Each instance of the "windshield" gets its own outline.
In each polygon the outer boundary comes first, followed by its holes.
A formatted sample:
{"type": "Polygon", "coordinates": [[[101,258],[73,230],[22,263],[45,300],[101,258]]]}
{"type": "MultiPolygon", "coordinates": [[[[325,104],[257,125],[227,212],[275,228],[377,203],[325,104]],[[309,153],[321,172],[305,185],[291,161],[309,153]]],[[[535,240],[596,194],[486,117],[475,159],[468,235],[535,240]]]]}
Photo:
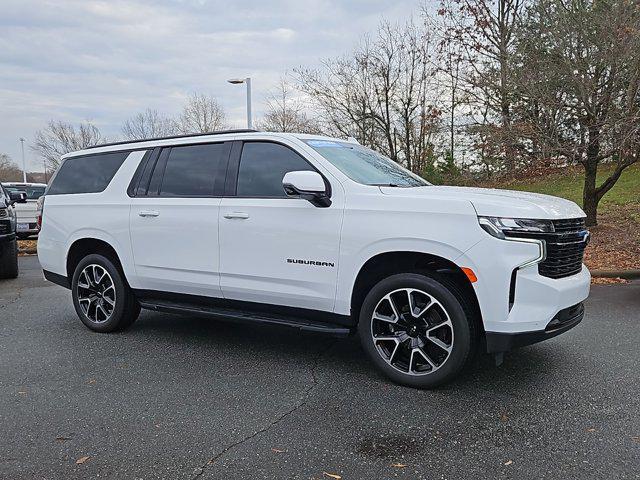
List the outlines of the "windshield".
{"type": "Polygon", "coordinates": [[[414,187],[430,185],[427,181],[409,171],[387,157],[367,148],[357,144],[327,140],[305,140],[306,143],[351,179],[361,184],[370,185],[404,187],[414,187]]]}
{"type": "Polygon", "coordinates": [[[42,196],[45,191],[45,187],[39,186],[4,186],[8,192],[26,192],[28,200],[36,200],[42,196]]]}

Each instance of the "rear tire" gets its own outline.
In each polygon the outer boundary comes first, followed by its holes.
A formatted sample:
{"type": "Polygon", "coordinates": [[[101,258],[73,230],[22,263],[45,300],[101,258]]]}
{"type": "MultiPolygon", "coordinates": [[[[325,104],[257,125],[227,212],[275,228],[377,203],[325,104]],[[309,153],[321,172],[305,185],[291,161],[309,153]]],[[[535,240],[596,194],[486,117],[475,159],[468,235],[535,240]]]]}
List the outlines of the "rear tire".
{"type": "Polygon", "coordinates": [[[382,280],[372,288],[365,298],[359,315],[358,332],[362,346],[372,361],[381,372],[396,383],[415,388],[432,388],[448,382],[455,378],[473,357],[478,341],[477,320],[467,302],[453,285],[444,280],[413,273],[394,275],[382,280]]]}
{"type": "Polygon", "coordinates": [[[0,279],[12,279],[17,278],[19,274],[18,259],[18,250],[17,241],[15,238],[11,241],[6,243],[0,247],[1,251],[0,256],[0,279]]]}
{"type": "Polygon", "coordinates": [[[71,286],[73,301],[76,312],[83,323],[90,329],[97,332],[107,333],[122,330],[130,326],[138,317],[140,313],[140,306],[120,270],[110,258],[97,254],[92,254],[83,258],[75,268],[71,286]]]}

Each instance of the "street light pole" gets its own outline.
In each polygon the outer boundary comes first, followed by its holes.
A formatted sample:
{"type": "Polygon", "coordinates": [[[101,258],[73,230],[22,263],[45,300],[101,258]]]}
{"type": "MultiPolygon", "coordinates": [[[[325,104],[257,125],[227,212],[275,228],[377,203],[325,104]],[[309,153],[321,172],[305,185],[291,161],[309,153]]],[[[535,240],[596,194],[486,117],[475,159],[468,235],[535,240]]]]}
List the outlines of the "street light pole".
{"type": "Polygon", "coordinates": [[[26,167],[24,149],[24,143],[25,139],[21,137],[20,139],[21,145],[22,154],[23,174],[23,183],[27,183],[26,171],[26,167]]]}
{"type": "Polygon", "coordinates": [[[251,88],[251,78],[247,77],[245,81],[246,85],[247,93],[247,127],[248,129],[252,129],[252,102],[251,93],[252,95],[251,88]]]}
{"type": "Polygon", "coordinates": [[[251,79],[252,78],[248,77],[243,79],[239,78],[229,79],[227,83],[236,84],[242,84],[242,83],[246,84],[246,92],[247,102],[246,106],[247,112],[247,128],[252,130],[252,109],[251,86],[251,79]]]}

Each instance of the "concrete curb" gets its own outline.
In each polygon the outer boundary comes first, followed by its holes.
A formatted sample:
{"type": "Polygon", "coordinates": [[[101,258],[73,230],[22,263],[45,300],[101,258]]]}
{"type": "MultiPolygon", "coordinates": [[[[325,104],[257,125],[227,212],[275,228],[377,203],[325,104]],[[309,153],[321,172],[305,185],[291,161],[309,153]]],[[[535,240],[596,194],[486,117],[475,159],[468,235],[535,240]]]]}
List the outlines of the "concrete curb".
{"type": "Polygon", "coordinates": [[[591,270],[592,277],[597,278],[612,278],[635,279],[640,279],[640,269],[637,270],[591,270]]]}

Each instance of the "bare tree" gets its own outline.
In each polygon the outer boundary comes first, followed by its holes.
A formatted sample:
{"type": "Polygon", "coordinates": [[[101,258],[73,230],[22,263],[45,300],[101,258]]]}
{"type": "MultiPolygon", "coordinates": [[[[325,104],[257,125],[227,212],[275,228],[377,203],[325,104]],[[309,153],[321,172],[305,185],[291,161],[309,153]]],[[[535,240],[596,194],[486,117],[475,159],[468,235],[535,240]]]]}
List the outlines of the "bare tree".
{"type": "Polygon", "coordinates": [[[433,103],[435,70],[432,61],[432,39],[428,31],[410,21],[400,26],[382,22],[374,38],[366,38],[351,55],[324,61],[322,70],[299,69],[295,71],[298,87],[311,98],[319,112],[323,124],[329,132],[343,136],[353,136],[361,143],[377,149],[416,172],[422,173],[427,165],[434,160],[432,138],[438,127],[440,111],[433,103]]]}
{"type": "Polygon", "coordinates": [[[49,178],[45,172],[27,172],[27,182],[32,183],[48,183],[49,178]]]}
{"type": "MultiPolygon", "coordinates": [[[[443,127],[446,121],[446,133],[444,127],[441,134],[448,136],[448,147],[445,157],[453,159],[463,156],[469,145],[470,136],[468,128],[473,119],[471,115],[470,97],[467,93],[465,80],[469,73],[468,62],[464,51],[450,38],[451,28],[450,19],[445,15],[432,15],[429,7],[426,3],[422,8],[421,15],[425,28],[433,33],[435,40],[435,62],[437,74],[436,83],[438,89],[439,107],[443,113],[443,127]]],[[[444,137],[440,142],[445,145],[444,137]]]]}
{"type": "Polygon", "coordinates": [[[223,107],[219,104],[215,98],[201,94],[193,93],[189,98],[182,112],[178,121],[180,131],[185,134],[194,133],[206,133],[221,130],[227,127],[226,116],[223,107]]]}
{"type": "Polygon", "coordinates": [[[522,134],[546,154],[564,159],[566,163],[580,163],[584,168],[583,207],[587,215],[587,225],[596,225],[598,204],[602,198],[615,184],[624,170],[640,159],[640,3],[623,0],[583,0],[577,1],[555,0],[537,0],[530,13],[520,46],[522,62],[518,84],[522,97],[526,99],[528,107],[523,116],[522,134]],[[597,178],[599,166],[603,163],[614,164],[612,172],[598,185],[597,178]]]}
{"type": "Polygon", "coordinates": [[[102,143],[106,141],[96,126],[89,122],[79,124],[77,128],[73,124],[51,120],[48,124],[46,128],[36,132],[34,144],[31,148],[44,159],[47,168],[53,171],[59,166],[61,156],[72,151],[80,150],[84,148],[102,143]]]}
{"type": "Polygon", "coordinates": [[[137,140],[168,136],[181,133],[177,122],[167,117],[160,114],[157,110],[152,109],[148,109],[143,112],[137,114],[126,120],[122,127],[122,134],[126,139],[137,140]]]}
{"type": "Polygon", "coordinates": [[[22,170],[18,166],[11,158],[10,156],[4,153],[0,153],[0,181],[4,182],[15,181],[22,181],[22,170]]]}
{"type": "Polygon", "coordinates": [[[452,45],[442,45],[441,56],[441,67],[444,74],[444,86],[449,94],[448,108],[449,112],[448,120],[449,140],[449,150],[452,157],[454,156],[456,145],[457,124],[460,118],[458,107],[463,103],[460,95],[461,87],[461,65],[463,60],[460,54],[450,47],[452,45]]]}
{"type": "Polygon", "coordinates": [[[368,71],[358,70],[358,58],[343,57],[324,61],[322,69],[300,69],[294,71],[298,87],[310,97],[319,115],[324,128],[333,135],[346,137],[353,136],[362,144],[373,146],[377,144],[375,130],[368,114],[369,92],[368,71]]]}
{"type": "MultiPolygon", "coordinates": [[[[446,26],[445,37],[450,49],[456,52],[457,59],[464,59],[464,88],[468,97],[470,107],[483,118],[472,127],[471,132],[481,137],[482,148],[486,154],[492,149],[492,154],[501,157],[504,165],[510,172],[517,167],[518,155],[517,135],[513,132],[513,117],[514,89],[513,74],[516,64],[514,57],[516,37],[527,0],[442,0],[438,14],[444,18],[446,26]]],[[[461,66],[453,62],[449,68],[461,66]]]]}
{"type": "Polygon", "coordinates": [[[258,129],[266,131],[307,133],[316,134],[322,133],[321,127],[318,121],[309,117],[305,111],[305,107],[303,102],[294,96],[294,91],[290,84],[282,77],[278,85],[269,95],[267,99],[267,109],[262,121],[258,123],[258,129]]]}

